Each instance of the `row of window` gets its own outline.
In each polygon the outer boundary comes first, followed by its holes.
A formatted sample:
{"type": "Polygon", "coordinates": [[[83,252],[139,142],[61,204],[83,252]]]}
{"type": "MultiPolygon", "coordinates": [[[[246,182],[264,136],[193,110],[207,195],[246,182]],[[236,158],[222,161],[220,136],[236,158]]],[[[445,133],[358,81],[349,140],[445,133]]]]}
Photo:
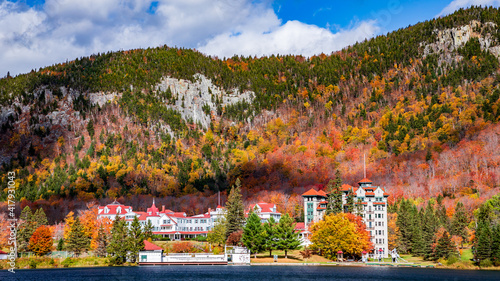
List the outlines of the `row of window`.
{"type": "Polygon", "coordinates": [[[206,219],[180,219],[179,223],[193,223],[193,220],[195,224],[200,223],[207,223],[208,220],[206,219]]]}
{"type": "Polygon", "coordinates": [[[376,240],[376,244],[384,244],[384,241],[386,240],[382,239],[374,239],[376,240]]]}

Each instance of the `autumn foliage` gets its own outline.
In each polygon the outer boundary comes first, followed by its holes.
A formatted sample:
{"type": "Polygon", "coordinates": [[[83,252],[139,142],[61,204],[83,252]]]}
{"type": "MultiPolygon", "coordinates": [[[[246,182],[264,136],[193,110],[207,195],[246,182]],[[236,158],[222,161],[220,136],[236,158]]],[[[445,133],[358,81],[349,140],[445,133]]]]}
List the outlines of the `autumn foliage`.
{"type": "Polygon", "coordinates": [[[53,242],[52,237],[52,233],[50,229],[50,227],[43,225],[39,227],[38,227],[33,234],[30,239],[29,244],[29,250],[35,253],[36,255],[41,256],[46,254],[50,252],[52,248],[53,242]]]}
{"type": "Polygon", "coordinates": [[[322,255],[330,259],[334,259],[338,251],[343,251],[345,255],[357,256],[359,257],[363,251],[369,251],[373,248],[369,234],[365,229],[362,219],[351,214],[339,213],[325,216],[323,220],[313,224],[310,229],[312,233],[311,240],[316,248],[321,250],[322,255]]]}

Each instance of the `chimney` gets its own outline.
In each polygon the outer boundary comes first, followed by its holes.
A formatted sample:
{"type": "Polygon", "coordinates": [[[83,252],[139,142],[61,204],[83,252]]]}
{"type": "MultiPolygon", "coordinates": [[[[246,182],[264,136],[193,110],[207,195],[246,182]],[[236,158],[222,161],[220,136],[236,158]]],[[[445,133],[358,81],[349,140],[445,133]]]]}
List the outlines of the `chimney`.
{"type": "Polygon", "coordinates": [[[211,208],[208,208],[208,213],[210,216],[211,212],[211,208]]]}
{"type": "Polygon", "coordinates": [[[165,206],[163,204],[162,206],[162,212],[166,211],[165,210],[165,206]]]}

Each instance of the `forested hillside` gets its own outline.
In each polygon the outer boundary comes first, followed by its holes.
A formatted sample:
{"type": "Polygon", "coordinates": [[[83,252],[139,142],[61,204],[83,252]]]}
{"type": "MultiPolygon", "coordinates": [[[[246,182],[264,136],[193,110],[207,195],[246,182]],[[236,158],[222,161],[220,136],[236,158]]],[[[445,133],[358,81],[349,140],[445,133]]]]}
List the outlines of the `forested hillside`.
{"type": "MultiPolygon", "coordinates": [[[[33,204],[46,207],[51,220],[61,221],[60,208],[77,208],[92,200],[108,201],[112,198],[125,198],[134,208],[141,207],[148,196],[162,197],[158,201],[169,208],[197,212],[216,205],[217,191],[221,191],[223,200],[227,189],[240,177],[247,202],[262,200],[277,203],[280,211],[290,213],[300,219],[300,194],[312,185],[322,187],[338,168],[345,183],[353,185],[362,178],[363,154],[367,154],[367,174],[376,184],[386,187],[392,201],[404,197],[421,200],[442,195],[446,206],[451,209],[459,199],[470,211],[498,192],[500,178],[499,125],[500,112],[499,39],[500,13],[499,9],[474,7],[443,18],[431,20],[359,43],[332,54],[312,57],[292,56],[213,58],[193,50],[163,47],[98,54],[39,69],[26,74],[0,79],[0,141],[1,185],[7,187],[7,172],[16,171],[16,194],[22,205],[33,204]],[[167,85],[166,78],[178,81],[167,85]]],[[[8,192],[0,190],[0,198],[5,199],[8,192]]]]}

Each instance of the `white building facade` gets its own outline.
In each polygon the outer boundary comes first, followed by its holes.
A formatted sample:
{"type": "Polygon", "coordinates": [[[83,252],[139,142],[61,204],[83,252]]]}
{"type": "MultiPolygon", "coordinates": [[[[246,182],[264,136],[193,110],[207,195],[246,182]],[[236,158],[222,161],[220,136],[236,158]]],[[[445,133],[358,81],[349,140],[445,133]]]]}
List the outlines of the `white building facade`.
{"type": "MultiPolygon", "coordinates": [[[[370,233],[372,242],[374,246],[372,256],[376,258],[380,256],[387,258],[389,253],[388,249],[387,212],[387,199],[389,195],[382,187],[372,185],[373,182],[365,178],[358,183],[359,187],[354,187],[344,184],[341,188],[344,207],[346,203],[348,194],[352,191],[355,204],[360,205],[361,215],[366,226],[366,230],[370,233]]],[[[324,191],[312,189],[302,195],[304,200],[304,214],[305,228],[307,229],[311,224],[322,220],[326,209],[328,196],[324,191]]]]}

